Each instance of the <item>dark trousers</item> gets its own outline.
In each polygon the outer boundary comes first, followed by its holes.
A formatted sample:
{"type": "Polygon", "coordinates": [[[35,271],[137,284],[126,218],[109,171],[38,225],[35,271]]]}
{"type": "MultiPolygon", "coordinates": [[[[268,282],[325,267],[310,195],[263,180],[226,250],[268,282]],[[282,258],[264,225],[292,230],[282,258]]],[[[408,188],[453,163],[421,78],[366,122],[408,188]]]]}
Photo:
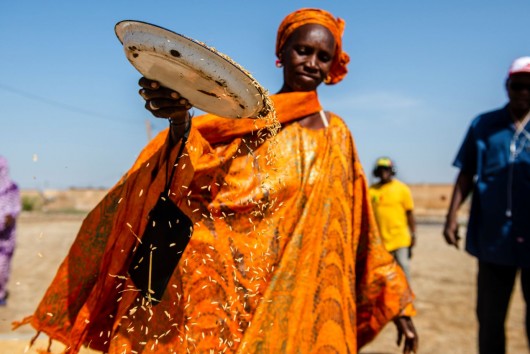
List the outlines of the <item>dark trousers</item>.
{"type": "MultiPolygon", "coordinates": [[[[479,325],[479,350],[480,354],[504,354],[506,342],[505,335],[505,320],[518,269],[517,267],[505,266],[482,262],[479,261],[479,265],[477,291],[477,314],[479,325]]],[[[526,305],[526,331],[530,349],[530,316],[529,312],[530,300],[530,268],[525,268],[521,270],[521,281],[523,293],[526,305]]]]}

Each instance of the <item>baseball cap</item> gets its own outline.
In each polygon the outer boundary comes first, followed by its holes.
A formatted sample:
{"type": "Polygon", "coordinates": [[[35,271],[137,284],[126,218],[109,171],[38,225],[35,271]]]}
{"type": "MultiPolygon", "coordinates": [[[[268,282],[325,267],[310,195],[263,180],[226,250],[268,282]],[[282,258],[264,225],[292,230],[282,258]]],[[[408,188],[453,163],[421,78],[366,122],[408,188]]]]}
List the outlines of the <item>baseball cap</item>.
{"type": "Polygon", "coordinates": [[[513,63],[511,64],[508,75],[509,76],[520,73],[530,73],[530,57],[526,56],[528,57],[522,57],[515,59],[513,63]]]}
{"type": "Polygon", "coordinates": [[[387,157],[380,157],[382,158],[378,158],[376,162],[376,168],[380,167],[384,167],[389,168],[393,167],[393,163],[391,159],[387,157]]]}

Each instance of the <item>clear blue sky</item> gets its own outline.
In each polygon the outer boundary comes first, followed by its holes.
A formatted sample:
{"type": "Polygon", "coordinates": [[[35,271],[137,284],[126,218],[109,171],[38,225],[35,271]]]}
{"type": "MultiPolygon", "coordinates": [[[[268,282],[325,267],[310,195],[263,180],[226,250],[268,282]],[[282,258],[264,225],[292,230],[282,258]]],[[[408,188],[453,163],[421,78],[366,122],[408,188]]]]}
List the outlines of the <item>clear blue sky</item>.
{"type": "Polygon", "coordinates": [[[451,163],[471,118],[482,112],[498,107],[507,102],[503,84],[508,67],[514,58],[530,54],[528,31],[529,0],[430,0],[288,1],[212,1],[69,1],[4,1],[0,8],[0,153],[10,160],[12,177],[24,188],[111,187],[129,167],[147,140],[145,119],[149,120],[157,132],[167,124],[150,116],[137,93],[139,75],[126,59],[122,48],[114,33],[114,24],[120,20],[131,19],[150,22],[198,39],[227,54],[246,68],[272,93],[281,87],[281,71],[275,67],[274,45],[277,27],[286,14],[301,7],[322,7],[345,19],[344,48],[352,57],[347,78],[337,85],[318,89],[324,108],[342,116],[352,130],[363,165],[369,171],[378,155],[388,155],[396,161],[399,177],[410,183],[433,182],[453,182],[456,172],[451,163]]]}

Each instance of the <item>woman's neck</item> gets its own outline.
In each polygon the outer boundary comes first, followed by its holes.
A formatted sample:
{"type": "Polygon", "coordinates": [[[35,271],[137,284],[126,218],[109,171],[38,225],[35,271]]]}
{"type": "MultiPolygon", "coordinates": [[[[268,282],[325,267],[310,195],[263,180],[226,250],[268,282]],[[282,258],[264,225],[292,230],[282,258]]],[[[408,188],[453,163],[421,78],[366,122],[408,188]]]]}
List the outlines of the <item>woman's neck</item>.
{"type": "Polygon", "coordinates": [[[291,87],[285,83],[284,83],[280,90],[275,94],[279,94],[286,93],[303,92],[310,92],[315,91],[316,93],[316,87],[315,90],[305,91],[296,90],[291,87]]]}
{"type": "Polygon", "coordinates": [[[284,84],[281,88],[276,94],[287,93],[295,92],[292,89],[284,84]]]}

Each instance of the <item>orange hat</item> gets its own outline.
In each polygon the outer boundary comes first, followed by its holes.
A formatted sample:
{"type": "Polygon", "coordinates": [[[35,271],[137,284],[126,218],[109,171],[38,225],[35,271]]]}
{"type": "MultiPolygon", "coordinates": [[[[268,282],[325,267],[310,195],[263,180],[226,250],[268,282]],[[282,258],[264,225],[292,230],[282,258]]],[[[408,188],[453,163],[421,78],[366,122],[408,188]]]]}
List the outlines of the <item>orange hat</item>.
{"type": "Polygon", "coordinates": [[[291,34],[298,28],[306,24],[318,24],[327,28],[332,34],[336,43],[336,49],[332,65],[329,73],[330,79],[326,84],[335,84],[341,81],[347,73],[347,65],[350,60],[349,56],[346,52],[342,51],[342,36],[345,24],[343,20],[339,18],[335,18],[332,14],[324,10],[307,8],[296,11],[286,16],[280,25],[278,31],[276,45],[276,54],[278,57],[283,46],[291,34]]]}

